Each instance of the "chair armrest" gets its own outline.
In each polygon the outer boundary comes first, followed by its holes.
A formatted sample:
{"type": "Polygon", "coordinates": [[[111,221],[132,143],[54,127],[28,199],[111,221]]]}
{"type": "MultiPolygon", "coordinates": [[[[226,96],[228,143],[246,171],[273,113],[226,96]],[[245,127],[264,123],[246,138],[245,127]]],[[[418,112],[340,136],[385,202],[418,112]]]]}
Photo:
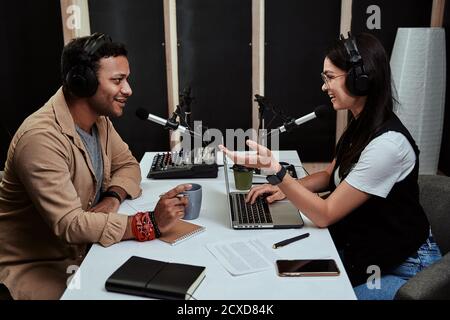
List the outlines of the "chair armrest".
{"type": "Polygon", "coordinates": [[[437,299],[450,300],[450,253],[447,253],[443,258],[425,269],[418,273],[404,284],[398,291],[396,294],[395,299],[400,300],[426,300],[437,299]]]}

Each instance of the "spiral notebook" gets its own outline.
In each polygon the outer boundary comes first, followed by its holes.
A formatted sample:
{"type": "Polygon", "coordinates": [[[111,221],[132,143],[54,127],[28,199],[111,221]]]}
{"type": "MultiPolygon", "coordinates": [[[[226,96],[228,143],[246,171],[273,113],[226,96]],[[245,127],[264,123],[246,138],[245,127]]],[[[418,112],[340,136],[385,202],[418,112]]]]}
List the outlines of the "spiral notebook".
{"type": "Polygon", "coordinates": [[[159,239],[172,245],[175,245],[196,235],[201,232],[205,231],[205,227],[183,220],[179,220],[175,226],[171,230],[164,233],[159,239]]]}

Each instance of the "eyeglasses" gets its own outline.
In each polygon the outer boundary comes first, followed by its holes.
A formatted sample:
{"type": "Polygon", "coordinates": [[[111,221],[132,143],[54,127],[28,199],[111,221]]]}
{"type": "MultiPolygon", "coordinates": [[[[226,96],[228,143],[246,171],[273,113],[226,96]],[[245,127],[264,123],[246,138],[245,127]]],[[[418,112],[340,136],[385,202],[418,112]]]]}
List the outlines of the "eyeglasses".
{"type": "Polygon", "coordinates": [[[321,77],[327,88],[329,88],[329,85],[332,80],[340,77],[345,76],[348,74],[346,73],[339,75],[333,76],[329,76],[323,72],[321,72],[321,77]]]}

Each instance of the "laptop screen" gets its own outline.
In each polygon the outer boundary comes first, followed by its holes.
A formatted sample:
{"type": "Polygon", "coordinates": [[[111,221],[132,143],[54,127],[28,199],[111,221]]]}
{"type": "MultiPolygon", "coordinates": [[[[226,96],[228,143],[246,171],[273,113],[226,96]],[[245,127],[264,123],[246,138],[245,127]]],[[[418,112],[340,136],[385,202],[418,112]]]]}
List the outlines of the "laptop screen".
{"type": "Polygon", "coordinates": [[[224,171],[225,180],[227,195],[231,194],[230,193],[229,179],[228,174],[228,166],[227,157],[224,153],[223,155],[224,171]]]}

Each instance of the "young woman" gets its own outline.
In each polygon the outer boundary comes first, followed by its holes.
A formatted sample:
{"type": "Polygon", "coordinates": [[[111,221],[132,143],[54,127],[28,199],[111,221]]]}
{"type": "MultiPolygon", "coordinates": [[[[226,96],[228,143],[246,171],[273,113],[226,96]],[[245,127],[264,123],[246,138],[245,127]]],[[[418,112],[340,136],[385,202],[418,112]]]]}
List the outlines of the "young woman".
{"type": "Polygon", "coordinates": [[[335,110],[349,110],[352,116],[347,128],[337,145],[335,158],[326,170],[299,180],[291,178],[274,158],[268,149],[248,140],[249,147],[258,151],[256,155],[244,155],[235,153],[221,146],[222,150],[237,163],[266,169],[273,174],[267,177],[270,183],[253,188],[247,196],[247,201],[252,202],[263,193],[271,195],[266,200],[272,202],[286,197],[314,223],[319,227],[328,227],[359,299],[392,299],[399,288],[413,275],[440,257],[439,250],[429,234],[429,224],[419,201],[418,183],[419,151],[411,135],[393,112],[394,102],[391,74],[388,58],[382,45],[373,35],[361,34],[355,37],[341,38],[330,48],[324,60],[322,76],[324,83],[321,89],[328,95],[335,110]],[[380,286],[375,289],[366,285],[373,271],[378,269],[381,273],[380,286]],[[315,193],[330,190],[329,198],[321,199],[315,193]]]}

